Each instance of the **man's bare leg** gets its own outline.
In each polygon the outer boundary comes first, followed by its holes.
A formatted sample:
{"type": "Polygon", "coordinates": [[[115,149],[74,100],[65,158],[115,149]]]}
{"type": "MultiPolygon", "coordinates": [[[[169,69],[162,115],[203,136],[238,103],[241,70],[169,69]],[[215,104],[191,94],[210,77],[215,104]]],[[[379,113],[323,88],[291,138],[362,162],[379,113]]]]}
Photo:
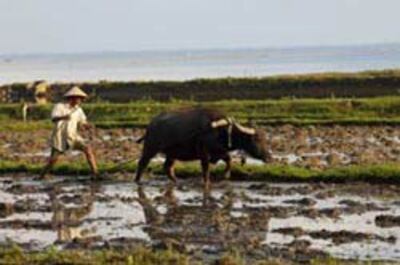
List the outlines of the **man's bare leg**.
{"type": "Polygon", "coordinates": [[[40,179],[47,179],[51,177],[48,174],[52,169],[58,160],[60,155],[61,154],[55,151],[52,151],[50,156],[46,165],[43,169],[40,175],[40,179]]]}
{"type": "Polygon", "coordinates": [[[92,146],[88,146],[84,148],[83,151],[85,154],[87,160],[91,169],[92,173],[94,177],[97,177],[98,173],[98,171],[96,159],[92,148],[90,147],[92,146]]]}

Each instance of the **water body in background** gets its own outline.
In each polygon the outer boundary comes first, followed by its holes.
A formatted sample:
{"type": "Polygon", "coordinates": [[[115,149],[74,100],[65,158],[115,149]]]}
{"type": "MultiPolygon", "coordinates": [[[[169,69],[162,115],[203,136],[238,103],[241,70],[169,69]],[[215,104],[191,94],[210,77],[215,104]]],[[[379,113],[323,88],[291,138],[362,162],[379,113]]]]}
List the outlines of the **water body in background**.
{"type": "Polygon", "coordinates": [[[215,50],[154,51],[116,52],[69,54],[10,55],[0,55],[0,84],[30,81],[44,79],[50,82],[116,80],[120,81],[143,80],[182,80],[198,78],[267,76],[281,74],[328,72],[333,71],[338,72],[387,69],[400,68],[400,44],[381,45],[328,47],[271,48],[261,49],[215,50]]]}

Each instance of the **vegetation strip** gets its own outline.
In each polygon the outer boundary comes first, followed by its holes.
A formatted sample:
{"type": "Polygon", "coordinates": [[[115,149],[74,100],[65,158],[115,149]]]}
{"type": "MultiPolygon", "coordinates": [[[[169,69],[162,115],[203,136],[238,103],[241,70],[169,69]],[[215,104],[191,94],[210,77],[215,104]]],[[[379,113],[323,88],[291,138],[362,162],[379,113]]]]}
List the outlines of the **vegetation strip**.
{"type": "MultiPolygon", "coordinates": [[[[294,97],[303,98],[308,97],[319,98],[336,96],[337,97],[369,97],[398,95],[400,86],[400,70],[384,70],[382,71],[368,71],[356,73],[327,73],[292,75],[285,75],[261,77],[233,78],[200,79],[185,81],[134,81],[130,82],[108,81],[77,83],[57,83],[51,84],[51,96],[57,100],[72,85],[76,84],[82,87],[93,99],[109,100],[115,102],[128,102],[133,100],[152,99],[162,101],[173,99],[204,101],[213,101],[227,99],[249,99],[294,97]]],[[[27,90],[27,83],[15,83],[8,85],[0,86],[0,90],[10,91],[10,96],[16,103],[28,98],[31,92],[27,90]]]]}
{"type": "Polygon", "coordinates": [[[0,264],[54,264],[116,264],[139,265],[153,265],[157,264],[161,265],[166,264],[187,265],[192,264],[187,256],[174,251],[153,251],[144,248],[140,248],[129,251],[103,250],[92,251],[84,250],[69,250],[59,251],[54,248],[39,252],[26,252],[16,246],[6,248],[0,248],[0,264]]]}
{"type": "MultiPolygon", "coordinates": [[[[367,125],[400,125],[400,96],[391,97],[348,99],[292,99],[270,100],[234,100],[213,102],[175,101],[164,102],[148,101],[140,101],[122,104],[114,103],[90,103],[83,106],[88,118],[100,128],[110,128],[129,127],[136,128],[145,127],[152,117],[164,111],[179,108],[193,106],[213,107],[221,110],[243,123],[250,123],[261,125],[287,124],[304,125],[318,124],[367,125]]],[[[51,124],[49,120],[52,105],[40,106],[33,106],[28,113],[28,122],[22,122],[22,104],[0,104],[0,130],[33,130],[41,128],[50,128],[51,124]]]]}
{"type": "MultiPolygon", "coordinates": [[[[188,255],[180,253],[177,251],[169,249],[165,250],[153,250],[143,247],[139,247],[134,249],[116,250],[112,249],[104,250],[58,250],[52,247],[40,252],[31,252],[25,251],[16,245],[10,244],[13,246],[5,247],[0,247],[0,264],[12,264],[17,265],[34,264],[38,265],[57,264],[67,264],[74,265],[93,264],[100,265],[104,264],[129,265],[200,265],[209,264],[209,262],[205,263],[201,261],[195,260],[188,255]]],[[[248,264],[261,265],[293,265],[297,263],[284,260],[270,259],[272,260],[254,261],[248,262],[237,253],[227,253],[220,257],[216,258],[213,264],[224,265],[244,265],[248,264]]],[[[311,260],[310,265],[374,265],[393,264],[389,262],[373,261],[350,261],[340,260],[333,258],[328,258],[324,259],[319,259],[311,260]]]]}
{"type": "MultiPolygon", "coordinates": [[[[303,167],[269,164],[271,165],[243,165],[245,166],[234,165],[232,171],[231,180],[262,181],[287,182],[300,182],[317,181],[337,183],[359,181],[373,183],[400,183],[400,164],[358,165],[326,169],[321,171],[308,169],[303,167]]],[[[22,173],[39,174],[43,165],[30,165],[9,161],[0,161],[0,174],[17,173],[22,173]]],[[[112,174],[120,172],[130,173],[127,180],[132,180],[137,166],[135,162],[130,162],[122,165],[111,163],[103,163],[99,165],[100,172],[111,179],[120,177],[113,177],[112,174]]],[[[74,176],[90,174],[90,170],[86,164],[82,163],[71,163],[67,164],[63,163],[58,164],[53,170],[53,174],[58,175],[69,175],[74,176]]],[[[198,163],[191,162],[178,164],[176,168],[178,177],[183,178],[188,178],[201,175],[201,170],[198,163]]],[[[164,174],[161,163],[153,163],[150,168],[149,172],[156,175],[164,174]]],[[[212,172],[212,175],[219,179],[222,179],[224,166],[219,164],[212,172]]]]}

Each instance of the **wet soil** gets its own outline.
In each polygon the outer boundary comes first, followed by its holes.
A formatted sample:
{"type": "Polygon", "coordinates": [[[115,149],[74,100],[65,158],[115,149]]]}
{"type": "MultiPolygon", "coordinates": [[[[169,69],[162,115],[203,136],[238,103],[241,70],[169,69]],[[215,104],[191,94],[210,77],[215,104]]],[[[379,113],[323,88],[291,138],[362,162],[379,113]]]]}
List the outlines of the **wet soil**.
{"type": "MultiPolygon", "coordinates": [[[[348,165],[368,165],[394,162],[400,162],[400,131],[397,126],[341,126],[337,125],[331,126],[302,126],[283,125],[279,126],[266,126],[268,144],[272,153],[273,163],[301,166],[313,169],[320,169],[348,165]]],[[[95,148],[98,159],[102,162],[119,162],[131,159],[137,159],[140,154],[141,146],[133,141],[143,135],[143,130],[135,129],[99,129],[82,133],[95,148]]],[[[0,132],[0,159],[30,163],[44,163],[46,158],[49,154],[48,140],[52,131],[43,129],[29,132],[0,132]]],[[[72,152],[63,159],[68,160],[76,160],[80,152],[72,152]]],[[[256,161],[248,160],[249,163],[259,163],[256,161]]],[[[240,160],[236,154],[235,159],[240,160]]]]}
{"type": "Polygon", "coordinates": [[[375,222],[377,226],[386,228],[389,227],[399,227],[400,225],[400,216],[384,215],[380,215],[375,218],[375,222]]]}
{"type": "Polygon", "coordinates": [[[145,246],[160,249],[172,248],[190,255],[195,259],[211,263],[228,251],[234,249],[244,255],[248,262],[269,258],[276,258],[308,263],[312,258],[331,256],[348,259],[385,260],[400,261],[400,234],[398,217],[400,213],[400,187],[386,185],[358,184],[275,184],[248,182],[220,182],[214,184],[212,190],[203,190],[199,179],[182,180],[175,187],[169,184],[165,177],[155,178],[141,186],[125,182],[102,182],[92,183],[83,177],[79,183],[68,177],[59,177],[50,181],[35,181],[32,176],[20,175],[0,178],[0,246],[14,242],[29,250],[40,250],[52,245],[65,249],[83,248],[88,249],[118,248],[127,249],[145,246]]]}

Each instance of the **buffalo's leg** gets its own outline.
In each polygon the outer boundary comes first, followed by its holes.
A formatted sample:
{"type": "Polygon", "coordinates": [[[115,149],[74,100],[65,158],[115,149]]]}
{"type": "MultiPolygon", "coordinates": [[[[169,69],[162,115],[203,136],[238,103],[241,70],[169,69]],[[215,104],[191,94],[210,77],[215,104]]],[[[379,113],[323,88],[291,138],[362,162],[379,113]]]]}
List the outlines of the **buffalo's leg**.
{"type": "Polygon", "coordinates": [[[207,189],[207,188],[203,190],[203,198],[202,203],[203,207],[208,206],[211,201],[212,197],[211,194],[210,189],[207,189]]]}
{"type": "Polygon", "coordinates": [[[202,171],[203,181],[206,188],[209,188],[211,183],[210,182],[210,174],[209,159],[207,159],[203,158],[202,160],[201,158],[201,163],[202,171]]]}
{"type": "Polygon", "coordinates": [[[229,154],[227,154],[223,159],[226,164],[226,166],[223,174],[225,179],[229,179],[231,176],[231,160],[232,160],[229,154]]]}
{"type": "Polygon", "coordinates": [[[137,168],[135,181],[136,183],[140,183],[141,177],[144,171],[148,165],[151,159],[154,155],[152,155],[144,153],[140,159],[138,164],[138,168],[137,168]]]}
{"type": "Polygon", "coordinates": [[[174,170],[174,164],[175,160],[167,156],[164,165],[164,169],[169,179],[175,183],[177,182],[177,181],[174,170]]]}

